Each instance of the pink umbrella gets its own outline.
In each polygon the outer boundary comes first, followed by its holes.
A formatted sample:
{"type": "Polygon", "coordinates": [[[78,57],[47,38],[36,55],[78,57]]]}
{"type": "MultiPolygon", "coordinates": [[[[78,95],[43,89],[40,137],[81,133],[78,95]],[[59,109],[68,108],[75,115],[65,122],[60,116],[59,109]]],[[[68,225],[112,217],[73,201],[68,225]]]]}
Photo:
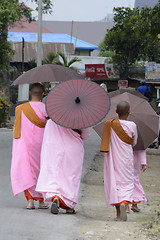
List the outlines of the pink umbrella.
{"type": "Polygon", "coordinates": [[[102,120],[107,114],[109,110],[110,106],[110,99],[108,95],[103,88],[102,88],[97,84],[93,82],[86,80],[79,79],[77,80],[71,80],[63,82],[56,86],[52,90],[48,95],[46,101],[46,109],[49,116],[54,122],[64,127],[75,129],[80,129],[90,127],[96,124],[102,120]]]}

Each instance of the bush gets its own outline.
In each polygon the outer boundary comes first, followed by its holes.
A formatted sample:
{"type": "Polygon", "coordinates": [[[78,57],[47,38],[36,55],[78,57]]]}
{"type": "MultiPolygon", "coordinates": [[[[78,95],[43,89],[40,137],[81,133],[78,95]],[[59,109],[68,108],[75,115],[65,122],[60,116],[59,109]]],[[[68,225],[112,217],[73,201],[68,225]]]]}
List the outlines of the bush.
{"type": "Polygon", "coordinates": [[[10,107],[10,104],[6,101],[6,97],[5,97],[3,92],[1,90],[0,92],[0,127],[6,126],[5,125],[7,120],[10,107]]]}

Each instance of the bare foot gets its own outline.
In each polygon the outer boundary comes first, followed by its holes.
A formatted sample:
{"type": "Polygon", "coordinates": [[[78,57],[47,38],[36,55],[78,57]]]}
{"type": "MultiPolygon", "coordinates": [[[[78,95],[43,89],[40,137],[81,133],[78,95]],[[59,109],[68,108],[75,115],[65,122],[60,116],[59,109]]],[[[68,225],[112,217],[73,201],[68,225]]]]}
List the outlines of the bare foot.
{"type": "Polygon", "coordinates": [[[59,206],[59,200],[56,196],[53,200],[53,202],[57,204],[58,208],[59,206]]]}
{"type": "Polygon", "coordinates": [[[42,202],[44,201],[39,201],[39,207],[37,208],[42,209],[48,209],[49,208],[49,204],[47,203],[42,202]]]}
{"type": "Polygon", "coordinates": [[[35,209],[34,203],[33,199],[32,199],[28,200],[28,202],[27,209],[32,210],[30,209],[35,209]]]}
{"type": "Polygon", "coordinates": [[[125,205],[127,206],[125,207],[126,213],[130,213],[130,210],[129,205],[125,205]]]}

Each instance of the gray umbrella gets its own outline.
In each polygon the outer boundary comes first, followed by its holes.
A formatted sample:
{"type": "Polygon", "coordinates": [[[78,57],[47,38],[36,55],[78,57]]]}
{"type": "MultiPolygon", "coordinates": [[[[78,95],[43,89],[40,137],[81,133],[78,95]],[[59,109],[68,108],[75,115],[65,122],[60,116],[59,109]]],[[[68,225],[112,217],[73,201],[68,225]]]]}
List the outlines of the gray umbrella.
{"type": "Polygon", "coordinates": [[[147,148],[153,141],[155,139],[158,137],[159,121],[159,117],[147,101],[144,99],[134,95],[127,92],[124,93],[111,98],[111,106],[110,110],[104,120],[100,123],[93,127],[94,129],[100,137],[102,137],[103,129],[105,121],[111,119],[119,117],[116,113],[116,107],[119,102],[123,101],[127,101],[130,105],[130,114],[128,118],[128,120],[135,122],[137,126],[138,132],[138,140],[136,145],[133,150],[143,150],[147,148]]]}
{"type": "Polygon", "coordinates": [[[12,84],[13,85],[20,84],[24,84],[28,83],[28,84],[32,83],[41,82],[53,82],[58,81],[58,82],[75,79],[83,79],[82,75],[79,74],[75,71],[70,68],[59,65],[53,64],[46,64],[34,68],[26,72],[17,78],[12,84]]]}
{"type": "Polygon", "coordinates": [[[146,100],[148,100],[148,98],[146,97],[134,88],[128,87],[129,88],[124,88],[113,91],[109,93],[109,95],[111,98],[116,96],[120,94],[124,94],[122,93],[127,92],[129,93],[145,99],[146,100]]]}

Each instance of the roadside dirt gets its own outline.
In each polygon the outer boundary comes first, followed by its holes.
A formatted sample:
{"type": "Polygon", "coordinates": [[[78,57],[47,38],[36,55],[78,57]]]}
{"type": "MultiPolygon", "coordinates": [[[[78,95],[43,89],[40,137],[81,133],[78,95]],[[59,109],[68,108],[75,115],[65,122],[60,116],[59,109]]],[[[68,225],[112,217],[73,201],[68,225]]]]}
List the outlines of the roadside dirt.
{"type": "Polygon", "coordinates": [[[146,204],[140,203],[139,205],[141,212],[139,213],[135,213],[131,211],[128,215],[128,222],[115,222],[114,219],[115,215],[115,211],[114,207],[107,207],[105,201],[104,189],[103,184],[103,154],[97,154],[94,159],[93,163],[89,171],[85,176],[82,184],[81,191],[82,196],[80,200],[81,209],[81,218],[80,231],[82,236],[85,236],[81,239],[90,240],[88,239],[97,240],[103,239],[114,240],[138,240],[149,239],[156,240],[160,239],[160,149],[147,149],[147,170],[143,173],[141,173],[140,180],[145,192],[148,201],[146,204]]]}

